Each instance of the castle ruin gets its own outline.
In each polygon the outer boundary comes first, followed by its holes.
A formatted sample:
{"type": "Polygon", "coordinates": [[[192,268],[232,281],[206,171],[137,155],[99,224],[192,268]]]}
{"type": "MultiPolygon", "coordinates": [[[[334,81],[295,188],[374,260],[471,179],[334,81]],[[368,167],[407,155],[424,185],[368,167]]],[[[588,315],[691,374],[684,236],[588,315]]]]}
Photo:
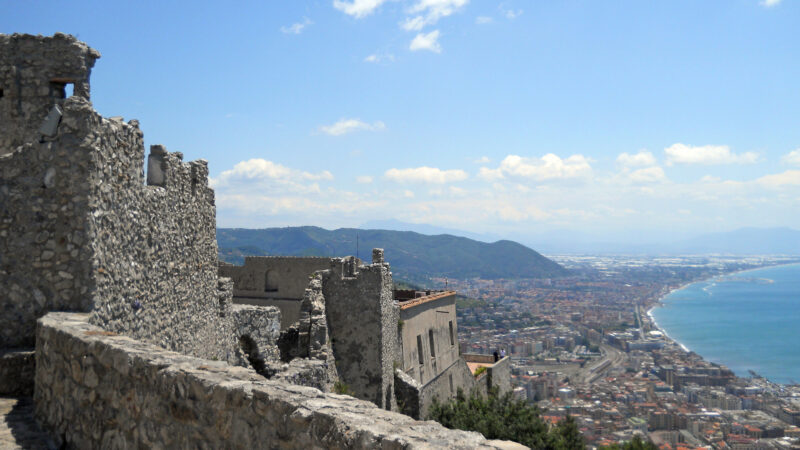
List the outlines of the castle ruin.
{"type": "Polygon", "coordinates": [[[68,447],[404,448],[422,447],[501,448],[512,444],[486,440],[480,434],[448,430],[433,422],[420,422],[395,410],[421,418],[434,395],[442,400],[458,386],[499,385],[508,361],[489,364],[496,375],[476,381],[458,353],[453,292],[409,294],[393,292],[390,268],[377,249],[370,265],[353,258],[248,259],[242,268],[217,263],[214,192],[208,185],[208,163],[203,160],[184,162],[182,154],[151,145],[145,179],[143,134],[137,121],[101,117],[91,106],[89,76],[100,53],[69,35],[48,36],[0,35],[0,395],[33,393],[36,419],[56,444],[68,447]],[[351,388],[356,398],[330,393],[337,383],[351,388]]]}

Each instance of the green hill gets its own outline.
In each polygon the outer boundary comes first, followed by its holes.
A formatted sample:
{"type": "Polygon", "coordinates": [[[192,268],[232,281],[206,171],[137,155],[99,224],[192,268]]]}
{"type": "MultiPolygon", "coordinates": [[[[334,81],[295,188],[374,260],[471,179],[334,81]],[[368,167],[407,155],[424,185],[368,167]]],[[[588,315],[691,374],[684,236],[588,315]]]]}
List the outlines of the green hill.
{"type": "Polygon", "coordinates": [[[310,226],[264,229],[240,229],[218,228],[217,235],[221,260],[240,265],[246,255],[331,256],[356,255],[356,239],[358,235],[358,256],[365,261],[371,261],[371,249],[375,247],[384,248],[386,261],[390,262],[395,278],[413,281],[436,277],[467,278],[478,277],[487,279],[498,278],[543,278],[564,276],[568,272],[563,267],[533,250],[515,242],[503,240],[492,243],[486,243],[446,234],[433,236],[410,232],[381,230],[342,229],[330,230],[310,226]]]}

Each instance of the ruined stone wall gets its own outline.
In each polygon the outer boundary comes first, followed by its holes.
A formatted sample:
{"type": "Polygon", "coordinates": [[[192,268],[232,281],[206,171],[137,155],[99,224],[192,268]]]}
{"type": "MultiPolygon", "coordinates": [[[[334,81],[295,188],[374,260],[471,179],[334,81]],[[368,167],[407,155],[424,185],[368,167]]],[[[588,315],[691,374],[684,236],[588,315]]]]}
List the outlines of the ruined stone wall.
{"type": "Polygon", "coordinates": [[[280,333],[280,311],[273,307],[261,307],[249,305],[233,305],[231,309],[233,324],[234,337],[240,341],[240,347],[253,345],[253,350],[258,353],[251,356],[267,361],[278,361],[279,353],[277,344],[280,333]]]}
{"type": "Polygon", "coordinates": [[[89,324],[85,314],[51,313],[40,320],[37,330],[36,417],[58,444],[71,448],[341,448],[470,448],[521,448],[507,442],[488,441],[477,433],[449,430],[434,422],[420,422],[404,415],[382,410],[370,403],[347,396],[323,393],[316,389],[263,379],[251,370],[179,354],[123,336],[114,335],[89,324]]]}
{"type": "MultiPolygon", "coordinates": [[[[67,104],[67,116],[61,121],[60,132],[55,136],[25,144],[6,154],[0,149],[0,348],[17,347],[34,347],[35,320],[50,310],[88,311],[92,307],[91,294],[94,289],[93,268],[91,262],[93,250],[88,244],[91,237],[89,225],[89,194],[91,190],[90,174],[96,164],[91,152],[80,146],[87,134],[71,134],[74,130],[84,127],[77,111],[85,104],[71,99],[67,104]]],[[[135,133],[135,127],[128,127],[124,133],[135,133]]],[[[0,103],[9,101],[4,96],[0,103]]]]}
{"type": "Polygon", "coordinates": [[[208,167],[204,160],[183,163],[181,153],[170,153],[160,146],[152,146],[148,162],[148,185],[144,185],[143,163],[144,153],[141,132],[132,143],[119,139],[118,134],[127,127],[120,122],[102,119],[93,112],[90,117],[99,121],[90,128],[97,138],[89,141],[99,161],[93,176],[92,209],[89,219],[95,237],[89,241],[94,250],[93,268],[98,282],[91,322],[106,329],[158,344],[165,348],[196,356],[232,360],[236,343],[229,314],[230,302],[220,302],[217,269],[217,248],[215,234],[215,208],[213,191],[208,187],[208,167]]]}
{"type": "Polygon", "coordinates": [[[219,267],[219,275],[231,278],[234,282],[234,289],[233,294],[235,303],[262,306],[273,306],[279,308],[281,312],[281,329],[285,330],[301,319],[301,303],[310,279],[315,271],[327,269],[330,265],[331,258],[315,257],[253,256],[245,258],[245,265],[237,266],[223,263],[219,267]]]}
{"type": "Polygon", "coordinates": [[[229,315],[230,293],[218,284],[214,194],[208,186],[208,167],[204,160],[183,164],[180,153],[167,153],[160,145],[153,148],[149,161],[148,186],[145,185],[143,135],[135,120],[125,124],[121,118],[104,119],[92,109],[89,99],[89,70],[99,54],[70,36],[58,35],[48,39],[40,36],[0,35],[0,114],[0,258],[0,348],[33,346],[35,319],[51,310],[92,311],[92,323],[189,354],[231,360],[237,347],[229,315]],[[75,84],[75,95],[66,99],[45,91],[69,82],[75,84]]]}
{"type": "Polygon", "coordinates": [[[402,325],[400,330],[402,346],[402,361],[404,372],[424,385],[436,377],[444,370],[452,365],[459,357],[455,300],[455,294],[434,299],[417,304],[400,308],[400,318],[402,325]],[[418,341],[422,344],[422,354],[420,359],[418,341]],[[434,353],[431,355],[431,342],[433,342],[434,353]]]}
{"type": "Polygon", "coordinates": [[[394,366],[400,364],[400,358],[397,328],[399,317],[398,308],[392,297],[392,280],[388,264],[380,263],[358,266],[354,257],[332,260],[330,269],[321,273],[327,320],[336,366],[340,380],[352,389],[358,398],[368,400],[387,409],[397,408],[393,392],[394,366]]]}
{"type": "Polygon", "coordinates": [[[485,395],[487,391],[485,390],[486,383],[480,383],[473,376],[464,360],[460,358],[443,370],[434,378],[424,385],[399,369],[395,373],[395,387],[399,411],[416,418],[427,418],[430,408],[436,398],[440,402],[446,402],[455,397],[459,389],[467,395],[477,389],[485,395]]]}
{"type": "Polygon", "coordinates": [[[73,95],[89,100],[89,76],[96,59],[100,57],[100,53],[71,36],[57,33],[51,37],[16,34],[10,35],[0,35],[0,155],[11,152],[16,147],[26,143],[38,141],[41,136],[39,127],[54,105],[62,103],[67,94],[67,85],[71,84],[74,89],[73,95]]]}
{"type": "Polygon", "coordinates": [[[231,278],[234,282],[234,298],[251,298],[302,299],[312,274],[317,271],[329,269],[331,258],[321,257],[252,256],[247,256],[242,266],[224,264],[219,266],[219,272],[220,276],[231,278]]]}

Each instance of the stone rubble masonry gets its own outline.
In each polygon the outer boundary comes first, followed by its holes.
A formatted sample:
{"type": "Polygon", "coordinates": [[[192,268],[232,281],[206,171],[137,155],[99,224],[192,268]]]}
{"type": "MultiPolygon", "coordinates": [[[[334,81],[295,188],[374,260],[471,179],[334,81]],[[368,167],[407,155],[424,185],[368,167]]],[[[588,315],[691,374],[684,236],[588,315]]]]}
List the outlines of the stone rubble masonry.
{"type": "Polygon", "coordinates": [[[0,350],[0,391],[3,395],[24,396],[30,396],[33,392],[34,364],[34,351],[30,350],[24,351],[0,350]]]}
{"type": "Polygon", "coordinates": [[[317,389],[263,379],[252,370],[172,352],[89,324],[87,314],[52,312],[39,320],[36,343],[36,417],[59,445],[75,448],[312,448],[370,448],[393,449],[420,448],[525,448],[509,442],[487,440],[477,433],[449,430],[434,422],[421,422],[404,415],[380,409],[372,403],[347,396],[323,393],[317,389]]]}
{"type": "Polygon", "coordinates": [[[233,305],[231,311],[233,319],[235,338],[250,340],[261,358],[265,360],[277,360],[279,356],[277,344],[280,333],[280,311],[274,307],[260,307],[248,305],[233,305]]]}
{"type": "Polygon", "coordinates": [[[96,59],[100,58],[100,53],[71,36],[60,33],[50,37],[19,34],[7,35],[0,35],[0,155],[10,152],[16,147],[29,142],[39,141],[40,136],[39,129],[43,119],[53,110],[54,104],[61,103],[66,95],[66,84],[72,84],[74,88],[73,95],[88,100],[90,96],[89,76],[96,59]]]}
{"type": "Polygon", "coordinates": [[[368,400],[383,408],[398,410],[393,390],[394,378],[394,366],[400,364],[398,334],[399,308],[392,295],[393,282],[388,264],[359,265],[355,257],[332,260],[330,269],[319,272],[322,278],[322,291],[325,301],[328,328],[330,333],[333,352],[339,379],[351,389],[358,398],[368,400]]]}
{"type": "Polygon", "coordinates": [[[235,362],[238,345],[227,310],[230,306],[230,291],[220,286],[218,273],[214,194],[208,185],[208,168],[205,160],[183,163],[181,153],[170,153],[162,146],[153,146],[150,166],[159,176],[157,185],[145,185],[143,135],[135,119],[125,124],[121,118],[103,118],[93,110],[89,99],[88,74],[99,53],[69,36],[42,37],[17,35],[0,37],[0,112],[0,136],[5,136],[0,152],[0,258],[0,349],[32,347],[36,319],[52,309],[91,312],[91,323],[183,353],[235,362]],[[34,132],[54,106],[62,112],[54,136],[38,136],[34,132]],[[63,82],[74,82],[76,94],[66,99],[44,92],[63,82]]]}

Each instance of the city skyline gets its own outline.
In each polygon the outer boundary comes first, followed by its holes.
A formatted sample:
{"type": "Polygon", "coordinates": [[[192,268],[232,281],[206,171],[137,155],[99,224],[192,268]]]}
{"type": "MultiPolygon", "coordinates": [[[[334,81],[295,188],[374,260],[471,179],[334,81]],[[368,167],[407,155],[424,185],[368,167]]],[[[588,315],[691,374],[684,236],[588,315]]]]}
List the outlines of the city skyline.
{"type": "Polygon", "coordinates": [[[800,221],[800,101],[797,27],[798,5],[792,1],[678,2],[667,5],[513,2],[338,0],[282,5],[249,3],[235,8],[209,4],[139,5],[135,8],[79,2],[67,9],[53,2],[3,4],[2,32],[73,33],[103,53],[93,71],[93,101],[98,111],[139,119],[148,145],[162,143],[190,158],[208,157],[217,199],[218,224],[225,227],[312,225],[334,228],[390,219],[506,236],[566,229],[618,237],[635,231],[677,236],[750,227],[792,226],[800,221]]]}

